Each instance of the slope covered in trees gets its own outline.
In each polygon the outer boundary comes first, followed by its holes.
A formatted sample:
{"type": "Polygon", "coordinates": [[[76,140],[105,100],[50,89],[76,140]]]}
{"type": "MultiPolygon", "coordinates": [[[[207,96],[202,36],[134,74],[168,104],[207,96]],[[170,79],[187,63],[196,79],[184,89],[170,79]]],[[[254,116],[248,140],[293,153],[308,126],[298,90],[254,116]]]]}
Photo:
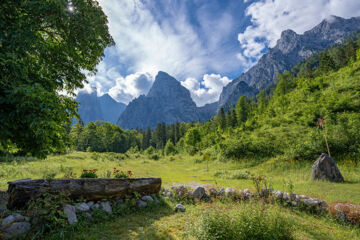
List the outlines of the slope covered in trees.
{"type": "Polygon", "coordinates": [[[305,61],[297,65],[291,70],[278,75],[278,83],[260,92],[256,97],[251,99],[245,96],[239,98],[235,107],[227,111],[220,109],[219,114],[206,123],[178,123],[166,126],[165,123],[159,123],[155,129],[124,131],[119,127],[106,123],[92,123],[84,127],[77,125],[71,131],[77,150],[85,150],[89,147],[94,151],[105,151],[124,152],[130,149],[153,151],[160,150],[165,154],[186,151],[190,153],[202,152],[214,158],[237,159],[253,157],[272,157],[276,156],[288,159],[312,160],[322,152],[327,152],[326,141],[327,139],[331,155],[341,158],[346,156],[359,162],[360,156],[360,53],[358,38],[355,36],[342,44],[335,46],[311,57],[305,61]],[[117,146],[118,143],[123,147],[109,149],[109,146],[117,146]],[[107,144],[111,138],[116,144],[107,144]],[[90,128],[98,129],[90,134],[90,128]],[[107,132],[113,134],[109,138],[107,132]],[[94,138],[99,140],[90,140],[94,138]]]}

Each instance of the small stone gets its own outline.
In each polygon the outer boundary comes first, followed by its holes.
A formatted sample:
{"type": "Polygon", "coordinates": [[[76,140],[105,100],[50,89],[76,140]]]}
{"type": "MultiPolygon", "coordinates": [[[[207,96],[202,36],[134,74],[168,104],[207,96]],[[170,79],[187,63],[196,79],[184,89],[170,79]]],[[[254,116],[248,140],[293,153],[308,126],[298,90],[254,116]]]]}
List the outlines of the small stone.
{"type": "Polygon", "coordinates": [[[187,193],[187,198],[189,199],[193,199],[194,198],[193,195],[193,191],[189,190],[187,193]]]}
{"type": "Polygon", "coordinates": [[[85,212],[86,218],[87,216],[88,221],[92,221],[92,217],[91,213],[87,212],[85,212]]]}
{"type": "Polygon", "coordinates": [[[328,205],[325,201],[321,201],[320,203],[319,201],[319,205],[322,209],[326,210],[330,207],[328,205]]]}
{"type": "Polygon", "coordinates": [[[64,206],[64,210],[66,217],[67,215],[68,222],[70,225],[74,224],[78,222],[76,214],[76,210],[74,206],[67,204],[64,206]]]}
{"type": "Polygon", "coordinates": [[[225,189],[223,188],[221,188],[218,193],[218,196],[225,196],[225,189]]]}
{"type": "Polygon", "coordinates": [[[218,191],[214,188],[210,188],[209,191],[210,198],[211,197],[216,197],[218,195],[218,191]]]}
{"type": "Polygon", "coordinates": [[[277,200],[281,200],[283,197],[283,193],[282,192],[277,190],[277,191],[274,192],[275,197],[277,200]]]}
{"type": "Polygon", "coordinates": [[[84,203],[79,203],[75,205],[76,212],[86,212],[90,210],[89,206],[85,203],[83,202],[84,203]]]}
{"type": "Polygon", "coordinates": [[[308,199],[308,197],[304,195],[299,195],[299,198],[302,199],[308,199]]]}
{"type": "Polygon", "coordinates": [[[143,201],[148,202],[153,202],[154,200],[152,197],[147,195],[148,196],[144,196],[140,199],[143,201]]]}
{"type": "Polygon", "coordinates": [[[230,197],[234,195],[235,191],[235,189],[231,188],[226,188],[225,191],[225,196],[230,197]]]}
{"type": "Polygon", "coordinates": [[[290,201],[290,197],[289,193],[285,192],[283,194],[283,200],[286,201],[290,201]]]}
{"type": "Polygon", "coordinates": [[[90,201],[86,203],[89,208],[91,209],[94,204],[94,202],[92,201],[90,201]]]}
{"type": "Polygon", "coordinates": [[[247,194],[251,194],[250,190],[248,189],[244,189],[244,192],[247,194]]]}
{"type": "Polygon", "coordinates": [[[186,209],[185,206],[184,206],[181,204],[177,204],[175,207],[175,212],[181,211],[179,212],[185,212],[186,209]]]}
{"type": "Polygon", "coordinates": [[[145,201],[139,200],[136,202],[136,204],[139,208],[143,208],[147,207],[147,203],[145,201]]]}
{"type": "Polygon", "coordinates": [[[5,219],[2,220],[1,224],[1,228],[4,228],[10,225],[14,222],[15,222],[15,217],[12,215],[7,216],[5,219]]]}
{"type": "Polygon", "coordinates": [[[105,202],[101,202],[100,205],[101,209],[108,213],[109,214],[113,213],[112,212],[112,208],[109,202],[107,201],[105,202]]]}
{"type": "Polygon", "coordinates": [[[3,235],[5,239],[11,239],[16,238],[27,233],[29,230],[30,232],[31,224],[27,222],[16,222],[12,224],[12,225],[5,229],[3,235]]]}
{"type": "Polygon", "coordinates": [[[297,206],[297,202],[295,201],[291,201],[291,205],[293,206],[297,206]]]}
{"type": "Polygon", "coordinates": [[[197,199],[200,199],[204,197],[202,196],[204,196],[206,192],[204,188],[202,187],[198,187],[194,190],[193,195],[193,197],[197,199]]]}
{"type": "Polygon", "coordinates": [[[307,205],[312,207],[317,205],[316,201],[313,200],[315,199],[309,198],[307,199],[303,202],[307,205]]]}
{"type": "Polygon", "coordinates": [[[99,203],[96,203],[92,205],[91,208],[92,210],[97,209],[101,208],[100,207],[99,203]]]}

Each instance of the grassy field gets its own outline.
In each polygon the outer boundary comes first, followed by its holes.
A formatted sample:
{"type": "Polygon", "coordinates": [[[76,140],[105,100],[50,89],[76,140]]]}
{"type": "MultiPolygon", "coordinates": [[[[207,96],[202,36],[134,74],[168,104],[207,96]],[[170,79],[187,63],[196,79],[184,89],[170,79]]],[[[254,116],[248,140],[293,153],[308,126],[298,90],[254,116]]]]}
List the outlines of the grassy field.
{"type": "Polygon", "coordinates": [[[126,154],[73,152],[65,155],[51,156],[44,160],[30,159],[25,160],[20,159],[7,163],[0,163],[0,189],[6,190],[8,181],[27,178],[43,178],[47,175],[54,174],[56,178],[62,178],[70,172],[79,177],[83,169],[98,169],[98,175],[101,177],[107,177],[114,167],[124,170],[130,170],[134,172],[136,177],[161,177],[163,182],[163,186],[169,187],[174,183],[188,183],[195,182],[205,184],[209,184],[220,187],[234,187],[240,189],[248,188],[253,189],[252,181],[248,179],[238,179],[247,171],[254,174],[259,174],[267,176],[274,189],[284,191],[284,181],[291,181],[294,185],[294,191],[299,194],[303,194],[325,200],[330,202],[337,201],[351,201],[355,203],[360,203],[360,166],[357,167],[344,161],[337,165],[345,178],[346,183],[314,182],[310,179],[311,171],[311,163],[279,162],[274,159],[258,163],[254,160],[239,162],[231,162],[209,161],[208,166],[201,156],[178,155],[170,157],[161,157],[157,160],[150,160],[148,156],[139,154],[126,154]]]}
{"type": "MultiPolygon", "coordinates": [[[[99,177],[108,177],[114,167],[124,170],[132,170],[136,177],[161,177],[163,181],[163,186],[168,187],[175,183],[197,183],[208,184],[220,187],[234,187],[240,189],[248,188],[254,190],[252,180],[246,179],[246,172],[266,175],[274,188],[282,191],[286,190],[284,186],[284,180],[294,183],[294,192],[322,199],[328,202],[341,201],[350,201],[354,203],[360,203],[360,168],[344,161],[338,165],[346,181],[345,183],[314,182],[310,180],[311,168],[311,163],[279,162],[274,159],[269,159],[263,162],[253,160],[240,162],[227,162],[211,161],[207,164],[201,156],[178,155],[170,157],[161,157],[157,160],[151,160],[148,156],[139,154],[88,153],[80,152],[73,152],[65,155],[51,156],[44,160],[32,159],[17,159],[11,162],[0,162],[0,189],[6,190],[8,181],[26,178],[36,179],[53,175],[57,178],[62,178],[67,175],[75,175],[79,177],[83,169],[98,169],[99,177]]],[[[186,213],[174,213],[173,209],[174,203],[168,202],[169,206],[153,210],[132,214],[125,218],[118,218],[80,229],[73,235],[74,239],[192,239],[189,226],[200,218],[209,209],[219,209],[223,212],[231,212],[241,211],[245,206],[231,203],[225,204],[219,203],[188,205],[186,213]]],[[[294,227],[293,235],[294,239],[360,239],[360,232],[359,228],[342,225],[326,217],[318,217],[277,206],[271,206],[283,216],[291,220],[294,227]]]]}

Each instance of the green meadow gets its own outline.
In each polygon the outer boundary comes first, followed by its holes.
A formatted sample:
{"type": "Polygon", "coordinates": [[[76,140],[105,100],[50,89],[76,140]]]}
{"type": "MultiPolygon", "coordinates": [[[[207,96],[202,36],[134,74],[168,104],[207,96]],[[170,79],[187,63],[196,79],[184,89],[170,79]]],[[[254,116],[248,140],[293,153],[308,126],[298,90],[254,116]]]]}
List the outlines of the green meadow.
{"type": "MultiPolygon", "coordinates": [[[[247,178],[248,174],[265,175],[275,190],[287,191],[284,181],[294,184],[294,192],[321,199],[329,203],[339,201],[360,203],[360,168],[342,160],[338,166],[345,179],[345,183],[315,182],[310,180],[311,168],[311,162],[285,162],[279,163],[277,159],[241,161],[237,162],[231,161],[225,162],[214,160],[206,161],[203,156],[177,155],[166,157],[161,157],[157,160],[152,160],[147,155],[138,153],[128,154],[77,152],[73,152],[63,155],[50,156],[43,160],[16,158],[12,162],[0,162],[1,189],[6,190],[8,181],[26,178],[50,178],[79,177],[83,169],[98,169],[98,177],[111,177],[113,167],[133,171],[136,177],[162,177],[163,187],[168,188],[173,184],[206,184],[220,188],[233,187],[239,189],[246,189],[255,190],[252,181],[247,178]]],[[[329,217],[312,215],[305,212],[296,211],[275,205],[261,206],[255,203],[222,203],[217,201],[212,203],[186,204],[187,209],[185,213],[174,213],[173,208],[177,202],[166,201],[167,205],[130,214],[126,216],[107,219],[98,223],[79,227],[72,231],[70,237],[74,239],[195,239],[193,232],[197,225],[209,212],[214,211],[231,215],[244,212],[248,208],[263,208],[290,223],[293,239],[358,239],[360,235],[360,228],[342,224],[329,217]]],[[[58,235],[48,235],[46,239],[56,239],[58,235]]]]}

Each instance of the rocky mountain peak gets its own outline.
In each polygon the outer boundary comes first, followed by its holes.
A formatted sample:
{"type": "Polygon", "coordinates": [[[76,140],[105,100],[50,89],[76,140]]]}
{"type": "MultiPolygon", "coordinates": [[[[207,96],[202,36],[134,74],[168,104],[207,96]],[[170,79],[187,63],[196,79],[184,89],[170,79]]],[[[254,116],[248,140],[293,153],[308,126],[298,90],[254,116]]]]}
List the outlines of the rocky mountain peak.
{"type": "Polygon", "coordinates": [[[325,49],[344,40],[348,36],[356,31],[360,31],[360,17],[356,17],[348,19],[335,16],[330,16],[313,28],[307,31],[302,34],[298,34],[291,30],[286,30],[282,32],[281,37],[274,48],[270,48],[259,60],[257,64],[224,87],[219,99],[219,108],[225,105],[229,106],[234,105],[239,97],[246,94],[243,92],[252,93],[252,91],[244,91],[247,87],[239,83],[243,82],[247,83],[250,88],[254,88],[259,91],[269,86],[276,80],[277,74],[290,69],[298,63],[317,52],[325,49]]]}
{"type": "Polygon", "coordinates": [[[176,79],[165,72],[159,71],[151,88],[147,95],[147,97],[152,97],[168,99],[179,98],[184,98],[189,99],[192,101],[190,94],[190,92],[180,84],[180,82],[176,80],[176,79]]]}

